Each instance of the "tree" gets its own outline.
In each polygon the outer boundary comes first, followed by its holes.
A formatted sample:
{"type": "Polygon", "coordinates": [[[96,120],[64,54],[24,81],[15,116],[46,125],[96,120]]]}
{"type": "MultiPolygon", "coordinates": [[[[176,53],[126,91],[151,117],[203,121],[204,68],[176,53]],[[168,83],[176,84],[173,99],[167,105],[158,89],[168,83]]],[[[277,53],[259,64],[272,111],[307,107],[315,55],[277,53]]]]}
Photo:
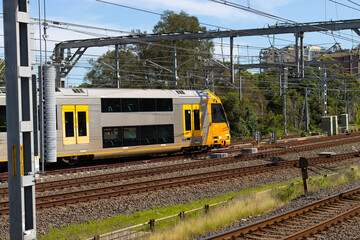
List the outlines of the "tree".
{"type": "MultiPolygon", "coordinates": [[[[107,51],[107,52],[96,60],[96,61],[91,59],[89,62],[92,66],[92,71],[88,72],[85,78],[86,81],[80,87],[117,87],[116,68],[116,62],[115,51],[107,51]]],[[[139,68],[138,64],[139,61],[137,56],[132,52],[124,46],[119,47],[119,74],[122,81],[127,81],[124,85],[130,85],[129,82],[133,85],[138,81],[137,73],[139,68]]]]}
{"type": "Polygon", "coordinates": [[[258,130],[258,119],[254,112],[254,104],[250,103],[248,99],[245,98],[244,100],[240,101],[237,94],[233,93],[229,93],[225,95],[220,97],[229,122],[230,126],[231,135],[233,139],[246,138],[253,136],[253,133],[258,130]]]}
{"type": "MultiPolygon", "coordinates": [[[[122,87],[130,86],[133,87],[165,87],[173,83],[173,42],[163,42],[159,43],[141,43],[124,46],[120,46],[119,56],[120,62],[120,74],[123,81],[122,87]]],[[[179,87],[184,88],[194,88],[198,89],[203,87],[204,76],[202,68],[204,62],[213,56],[213,43],[209,40],[184,40],[176,42],[176,47],[179,83],[179,87]]],[[[86,76],[83,86],[112,87],[116,87],[115,76],[115,55],[114,51],[110,51],[105,54],[95,61],[90,59],[92,69],[86,76]]],[[[201,27],[197,18],[189,15],[184,12],[177,14],[171,11],[165,11],[160,20],[154,27],[153,32],[157,34],[177,32],[191,32],[206,31],[206,27],[201,27]]],[[[132,31],[136,34],[147,34],[137,31],[132,31]]]]}
{"type": "MultiPolygon", "coordinates": [[[[184,40],[176,42],[176,49],[178,70],[179,86],[182,88],[193,88],[198,89],[203,87],[203,73],[202,66],[207,59],[212,58],[213,50],[213,43],[209,40],[184,40]]],[[[173,76],[173,42],[160,42],[162,43],[146,44],[139,44],[134,47],[141,61],[145,62],[148,68],[148,78],[158,80],[165,81],[170,84],[174,81],[173,76]],[[162,67],[154,67],[159,64],[162,67]],[[150,61],[156,64],[149,63],[150,61]]],[[[197,18],[193,16],[190,16],[183,11],[178,14],[171,11],[165,11],[160,20],[153,28],[154,33],[159,34],[179,32],[181,33],[188,32],[206,31],[206,27],[201,27],[197,18]]]]}

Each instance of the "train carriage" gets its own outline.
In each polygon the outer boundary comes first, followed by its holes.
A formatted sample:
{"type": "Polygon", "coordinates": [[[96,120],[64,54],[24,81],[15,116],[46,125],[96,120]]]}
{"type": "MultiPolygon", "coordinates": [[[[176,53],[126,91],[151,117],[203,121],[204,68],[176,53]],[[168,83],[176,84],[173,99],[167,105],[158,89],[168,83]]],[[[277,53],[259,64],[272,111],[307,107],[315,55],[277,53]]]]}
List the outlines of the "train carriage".
{"type": "MultiPolygon", "coordinates": [[[[228,124],[219,98],[209,91],[201,90],[176,90],[142,89],[102,89],[64,88],[56,92],[56,122],[57,144],[57,158],[71,163],[81,158],[99,158],[176,152],[181,151],[204,150],[220,146],[225,147],[230,144],[230,137],[228,124]]],[[[6,150],[5,93],[0,98],[0,160],[6,161],[6,150]]]]}

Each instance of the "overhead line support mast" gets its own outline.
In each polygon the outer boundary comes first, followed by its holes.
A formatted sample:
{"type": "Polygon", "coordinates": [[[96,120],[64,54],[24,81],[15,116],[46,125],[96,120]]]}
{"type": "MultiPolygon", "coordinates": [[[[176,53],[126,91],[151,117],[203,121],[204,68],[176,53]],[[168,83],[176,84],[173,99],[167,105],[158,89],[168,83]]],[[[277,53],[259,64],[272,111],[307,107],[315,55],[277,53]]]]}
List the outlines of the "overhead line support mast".
{"type": "Polygon", "coordinates": [[[4,28],[5,56],[6,101],[7,133],[8,175],[10,226],[10,238],[18,240],[30,240],[36,238],[36,219],[35,196],[35,182],[33,128],[33,100],[30,52],[30,27],[29,2],[26,0],[3,0],[4,28]]]}

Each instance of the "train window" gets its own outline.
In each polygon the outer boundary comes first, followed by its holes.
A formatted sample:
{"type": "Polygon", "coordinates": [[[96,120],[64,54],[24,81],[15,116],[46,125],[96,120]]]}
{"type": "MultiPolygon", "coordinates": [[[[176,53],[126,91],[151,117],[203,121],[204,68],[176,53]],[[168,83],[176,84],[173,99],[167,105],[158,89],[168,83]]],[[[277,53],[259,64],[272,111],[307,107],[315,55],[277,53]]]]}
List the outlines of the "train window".
{"type": "Polygon", "coordinates": [[[158,134],[158,142],[159,144],[170,143],[174,143],[174,134],[173,125],[159,125],[157,126],[158,134]]]}
{"type": "Polygon", "coordinates": [[[121,127],[104,127],[103,130],[103,148],[117,147],[121,147],[123,146],[122,141],[122,134],[121,127]]]}
{"type": "Polygon", "coordinates": [[[101,101],[101,111],[104,112],[121,112],[121,99],[111,98],[102,98],[101,101]]]}
{"type": "Polygon", "coordinates": [[[156,99],[156,110],[159,111],[173,111],[173,106],[172,99],[156,99]]]}
{"type": "Polygon", "coordinates": [[[133,146],[140,145],[140,140],[139,127],[123,127],[123,145],[126,146],[133,146]]]}
{"type": "Polygon", "coordinates": [[[200,130],[200,111],[201,110],[198,109],[194,110],[194,130],[200,130]]]}
{"type": "Polygon", "coordinates": [[[0,132],[5,132],[7,131],[6,126],[6,106],[0,106],[0,132]]]}
{"type": "Polygon", "coordinates": [[[65,112],[65,137],[74,137],[74,113],[72,112],[65,112]]]}
{"type": "Polygon", "coordinates": [[[187,131],[191,131],[191,110],[185,110],[184,115],[185,113],[185,130],[187,131]]]}
{"type": "Polygon", "coordinates": [[[142,126],[140,127],[141,137],[141,145],[157,144],[157,129],[156,125],[153,125],[149,126],[142,126]]]}
{"type": "Polygon", "coordinates": [[[211,104],[211,108],[212,120],[213,123],[219,123],[226,122],[226,119],[225,114],[223,110],[222,105],[218,103],[219,104],[211,104]]]}
{"type": "Polygon", "coordinates": [[[138,112],[139,110],[139,103],[138,99],[122,99],[122,111],[125,112],[138,112]]]}
{"type": "Polygon", "coordinates": [[[147,99],[143,98],[145,99],[139,99],[140,105],[140,110],[141,112],[156,111],[156,103],[155,99],[147,99]]]}
{"type": "Polygon", "coordinates": [[[78,112],[78,130],[79,136],[87,136],[87,129],[86,116],[86,112],[81,111],[83,112],[78,112]]]}

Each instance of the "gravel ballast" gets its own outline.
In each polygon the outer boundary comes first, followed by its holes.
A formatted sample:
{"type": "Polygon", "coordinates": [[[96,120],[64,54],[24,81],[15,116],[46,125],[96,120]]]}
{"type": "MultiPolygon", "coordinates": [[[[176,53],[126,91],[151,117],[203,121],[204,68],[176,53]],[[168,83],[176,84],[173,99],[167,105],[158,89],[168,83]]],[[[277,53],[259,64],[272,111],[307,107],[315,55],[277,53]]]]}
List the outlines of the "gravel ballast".
{"type": "MultiPolygon", "coordinates": [[[[168,206],[187,203],[193,201],[216,196],[220,196],[232,192],[268,184],[288,181],[301,176],[299,169],[278,172],[275,174],[268,174],[240,179],[190,187],[136,195],[114,199],[103,200],[91,202],[84,204],[42,210],[37,212],[37,228],[38,234],[43,234],[48,232],[51,227],[59,228],[60,226],[71,225],[77,223],[83,223],[92,220],[98,220],[122,214],[129,214],[141,210],[147,210],[152,209],[158,206],[168,206]]],[[[161,178],[170,177],[194,173],[219,170],[225,168],[230,168],[248,166],[269,163],[269,161],[288,160],[297,159],[300,157],[315,157],[320,151],[331,151],[337,153],[351,152],[360,150],[360,143],[355,143],[314,151],[284,155],[276,159],[270,159],[242,162],[209,168],[186,171],[179,173],[171,173],[162,175],[161,178]]],[[[329,188],[322,191],[312,192],[293,201],[282,208],[262,216],[254,217],[241,222],[241,224],[248,223],[253,220],[257,220],[263,217],[268,217],[281,212],[286,211],[322,198],[354,187],[359,185],[360,181],[355,181],[342,186],[329,188]]],[[[328,174],[356,165],[360,165],[360,159],[355,159],[335,164],[310,168],[309,175],[328,174]]],[[[0,216],[0,234],[1,238],[9,238],[8,216],[0,216]]],[[[98,172],[81,173],[85,176],[105,173],[117,170],[111,169],[98,172]]],[[[61,177],[70,178],[74,176],[69,174],[65,176],[48,177],[49,180],[61,179],[61,177]]],[[[142,168],[145,166],[132,166],[126,168],[125,171],[142,168]]],[[[165,163],[154,165],[149,164],[144,167],[152,167],[165,164],[165,163]]],[[[159,175],[151,178],[145,178],[145,180],[160,178],[159,175]]],[[[240,225],[238,223],[232,225],[229,229],[240,225]]],[[[176,163],[186,162],[190,162],[190,160],[183,160],[176,163]]],[[[80,175],[75,174],[76,178],[80,175]]]]}

